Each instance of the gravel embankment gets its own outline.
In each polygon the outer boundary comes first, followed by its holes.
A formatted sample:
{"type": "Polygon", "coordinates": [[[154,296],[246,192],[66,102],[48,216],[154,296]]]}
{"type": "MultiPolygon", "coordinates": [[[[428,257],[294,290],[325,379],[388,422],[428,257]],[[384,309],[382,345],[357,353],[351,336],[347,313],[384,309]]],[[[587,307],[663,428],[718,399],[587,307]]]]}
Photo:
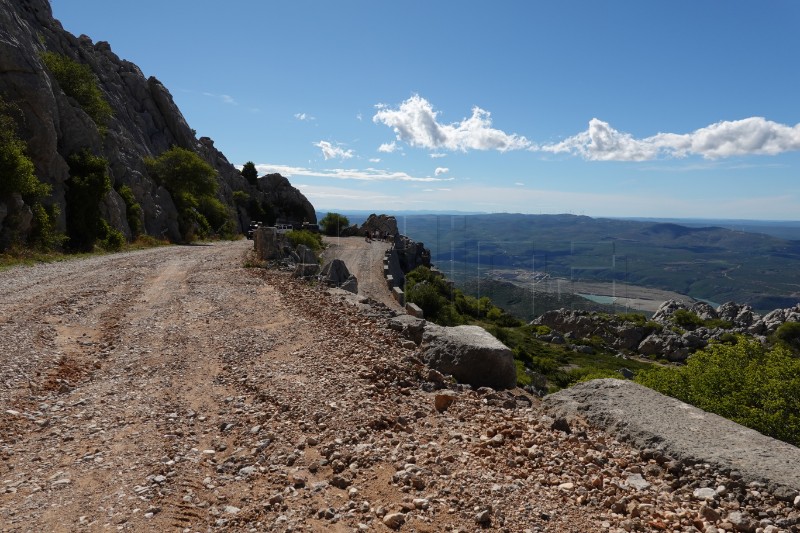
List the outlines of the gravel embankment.
{"type": "Polygon", "coordinates": [[[437,376],[418,362],[415,351],[387,327],[380,308],[369,317],[353,305],[291,278],[289,273],[241,268],[250,243],[244,241],[206,246],[172,247],[1,272],[0,314],[0,531],[406,531],[426,532],[479,530],[576,532],[599,531],[795,531],[800,512],[763,488],[734,481],[705,465],[687,467],[662,455],[644,458],[638,450],[590,427],[568,426],[545,415],[540,402],[517,391],[501,393],[454,386],[444,394],[437,376]]]}

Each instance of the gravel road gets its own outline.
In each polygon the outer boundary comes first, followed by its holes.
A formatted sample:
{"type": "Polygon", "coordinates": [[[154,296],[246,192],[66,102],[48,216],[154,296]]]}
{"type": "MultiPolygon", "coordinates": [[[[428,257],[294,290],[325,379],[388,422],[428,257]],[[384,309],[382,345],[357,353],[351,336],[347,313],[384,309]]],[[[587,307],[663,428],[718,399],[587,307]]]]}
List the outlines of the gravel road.
{"type": "Polygon", "coordinates": [[[341,259],[358,281],[359,294],[379,302],[394,310],[403,311],[403,307],[396,302],[387,289],[386,281],[384,277],[383,260],[386,252],[391,246],[389,242],[376,241],[366,242],[363,237],[350,237],[344,238],[324,237],[324,241],[327,247],[323,255],[323,261],[329,261],[336,259],[341,259]]]}
{"type": "Polygon", "coordinates": [[[658,458],[643,458],[638,451],[590,427],[567,426],[545,415],[539,402],[516,391],[475,390],[452,384],[446,393],[439,378],[418,362],[418,354],[381,319],[364,315],[358,307],[278,271],[242,268],[252,243],[243,241],[202,246],[177,246],[1,271],[0,277],[0,532],[132,531],[473,531],[478,530],[559,532],[686,531],[790,531],[799,512],[757,487],[741,486],[710,469],[679,468],[658,458]]]}

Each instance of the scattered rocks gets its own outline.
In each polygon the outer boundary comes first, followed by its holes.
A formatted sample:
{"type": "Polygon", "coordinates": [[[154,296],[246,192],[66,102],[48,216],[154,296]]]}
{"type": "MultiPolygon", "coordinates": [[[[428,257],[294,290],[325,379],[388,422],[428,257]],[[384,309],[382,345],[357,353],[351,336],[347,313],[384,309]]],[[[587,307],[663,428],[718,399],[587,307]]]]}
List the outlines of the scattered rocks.
{"type": "Polygon", "coordinates": [[[390,317],[329,295],[323,288],[293,279],[290,271],[239,269],[244,242],[200,247],[178,247],[0,272],[7,295],[0,324],[0,353],[7,354],[0,372],[0,386],[6,402],[0,412],[0,522],[9,531],[79,529],[170,530],[177,524],[192,531],[383,530],[632,531],[755,528],[767,531],[793,531],[800,519],[798,494],[744,481],[741,474],[674,457],[652,444],[642,452],[584,422],[545,415],[540,401],[518,389],[501,390],[455,383],[444,373],[425,366],[420,350],[401,347],[403,329],[389,329],[390,317]],[[59,394],[56,379],[67,380],[72,390],[59,394]]]}

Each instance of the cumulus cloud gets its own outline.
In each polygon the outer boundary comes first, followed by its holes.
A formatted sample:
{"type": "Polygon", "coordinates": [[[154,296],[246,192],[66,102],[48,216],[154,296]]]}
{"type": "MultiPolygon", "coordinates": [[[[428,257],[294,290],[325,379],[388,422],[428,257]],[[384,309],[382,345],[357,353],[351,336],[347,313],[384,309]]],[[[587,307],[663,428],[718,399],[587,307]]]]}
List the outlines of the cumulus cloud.
{"type": "Polygon", "coordinates": [[[327,141],[320,141],[313,144],[322,150],[322,153],[325,160],[332,159],[348,159],[353,157],[353,150],[348,149],[346,150],[327,141]]]}
{"type": "Polygon", "coordinates": [[[396,151],[397,150],[397,146],[396,142],[393,142],[389,143],[384,143],[379,146],[378,151],[384,153],[392,153],[396,151]]]}
{"type": "Polygon", "coordinates": [[[312,116],[305,113],[297,113],[294,116],[297,120],[302,121],[314,121],[315,117],[312,116]]]}
{"type": "Polygon", "coordinates": [[[378,163],[382,160],[379,158],[371,158],[370,157],[369,162],[374,163],[378,163]]]}
{"type": "Polygon", "coordinates": [[[624,161],[645,161],[665,157],[681,158],[692,155],[698,155],[707,159],[713,159],[749,155],[774,155],[788,151],[800,150],[800,124],[793,127],[767,120],[760,116],[734,121],[722,121],[686,134],[663,133],[637,140],[632,135],[616,130],[607,123],[595,118],[591,120],[587,130],[558,143],[536,146],[532,146],[530,150],[577,155],[588,160],[624,161]]]}
{"type": "Polygon", "coordinates": [[[373,118],[373,122],[383,124],[392,128],[396,134],[398,140],[405,142],[412,146],[436,150],[444,149],[453,151],[486,150],[508,151],[527,148],[532,145],[526,138],[515,134],[509,134],[491,127],[491,113],[478,107],[473,107],[471,116],[460,121],[450,124],[440,123],[437,119],[439,113],[433,109],[432,104],[418,95],[414,95],[394,109],[384,104],[377,104],[377,111],[373,118]]]}
{"type": "Polygon", "coordinates": [[[437,176],[438,176],[442,174],[448,173],[450,169],[445,167],[437,167],[435,170],[434,175],[437,176]]]}
{"type": "Polygon", "coordinates": [[[430,157],[433,159],[443,158],[447,156],[448,155],[444,153],[440,153],[436,152],[438,153],[433,153],[429,154],[429,158],[430,157]]]}
{"type": "Polygon", "coordinates": [[[300,167],[295,167],[283,165],[257,164],[256,168],[260,175],[272,173],[279,173],[286,177],[303,176],[327,178],[345,180],[368,181],[380,181],[423,182],[440,182],[453,181],[453,178],[424,177],[416,177],[403,172],[394,172],[375,168],[359,169],[331,169],[317,170],[300,167]]]}

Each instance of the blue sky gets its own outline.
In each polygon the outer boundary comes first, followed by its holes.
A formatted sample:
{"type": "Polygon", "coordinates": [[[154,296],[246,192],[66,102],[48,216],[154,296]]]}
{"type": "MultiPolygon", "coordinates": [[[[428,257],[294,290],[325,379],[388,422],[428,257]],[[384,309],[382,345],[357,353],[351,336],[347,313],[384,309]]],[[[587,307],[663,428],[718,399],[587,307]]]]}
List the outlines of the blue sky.
{"type": "Polygon", "coordinates": [[[800,40],[800,3],[793,1],[499,1],[367,1],[170,0],[126,2],[102,0],[51,0],[55,17],[72,33],[110,42],[113,52],[165,83],[197,136],[209,136],[234,165],[253,160],[261,172],[281,172],[321,210],[445,210],[630,216],[800,220],[800,71],[796,66],[800,40]]]}

